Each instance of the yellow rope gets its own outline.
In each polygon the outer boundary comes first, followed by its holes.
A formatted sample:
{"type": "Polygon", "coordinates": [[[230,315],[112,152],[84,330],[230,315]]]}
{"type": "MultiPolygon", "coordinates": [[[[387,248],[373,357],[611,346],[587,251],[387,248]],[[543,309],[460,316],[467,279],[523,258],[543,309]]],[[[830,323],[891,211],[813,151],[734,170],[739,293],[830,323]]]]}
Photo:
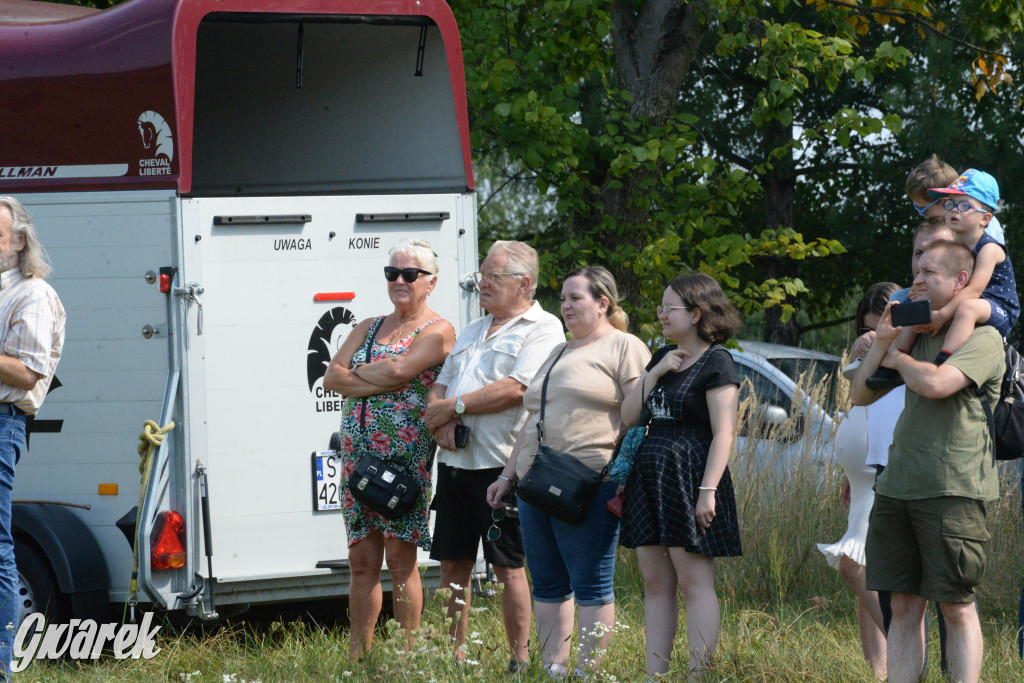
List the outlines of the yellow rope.
{"type": "MultiPolygon", "coordinates": [[[[137,449],[140,459],[139,471],[141,475],[140,494],[137,512],[136,531],[139,528],[144,500],[148,484],[153,453],[163,442],[168,432],[174,428],[175,424],[172,420],[162,428],[153,420],[145,420],[143,430],[139,437],[140,442],[137,449]]],[[[133,545],[133,563],[130,588],[129,603],[132,610],[134,621],[134,606],[137,596],[137,582],[139,562],[139,545],[136,541],[133,545]]]]}

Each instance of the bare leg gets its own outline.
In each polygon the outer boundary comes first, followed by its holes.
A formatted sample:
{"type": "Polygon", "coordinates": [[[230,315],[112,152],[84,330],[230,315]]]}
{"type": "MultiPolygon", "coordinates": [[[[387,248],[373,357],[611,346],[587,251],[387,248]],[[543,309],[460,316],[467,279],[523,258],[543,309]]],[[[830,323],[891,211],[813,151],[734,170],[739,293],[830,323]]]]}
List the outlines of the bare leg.
{"type": "Polygon", "coordinates": [[[553,663],[565,668],[568,663],[570,651],[570,641],[572,633],[574,610],[574,600],[568,600],[560,603],[534,602],[534,611],[536,620],[538,639],[541,648],[542,662],[545,668],[550,667],[553,663]]]}
{"type": "Polygon", "coordinates": [[[495,575],[499,583],[503,584],[502,599],[503,618],[512,658],[520,663],[529,661],[528,646],[531,616],[530,591],[525,569],[494,566],[495,575]]]}
{"type": "Polygon", "coordinates": [[[712,559],[705,556],[689,553],[681,548],[671,548],[670,553],[686,605],[690,679],[700,681],[704,670],[711,666],[719,637],[721,617],[719,603],[715,589],[712,559]]]}
{"type": "Polygon", "coordinates": [[[928,602],[923,598],[913,594],[892,592],[892,621],[888,635],[887,652],[889,679],[892,683],[912,683],[920,680],[924,661],[924,617],[928,602]]]}
{"type": "Polygon", "coordinates": [[[975,683],[979,680],[982,664],[984,645],[978,614],[974,603],[942,603],[940,606],[945,617],[947,628],[947,650],[949,662],[949,680],[965,683],[975,683]]]}
{"type": "Polygon", "coordinates": [[[350,620],[350,657],[354,660],[360,659],[371,647],[376,622],[381,610],[382,594],[380,575],[384,557],[384,548],[383,537],[376,531],[349,547],[350,579],[349,606],[350,620]]]}
{"type": "Polygon", "coordinates": [[[991,316],[991,304],[985,299],[970,299],[962,302],[958,305],[943,344],[943,349],[952,353],[963,345],[974,331],[976,325],[987,321],[991,316]]]}
{"type": "Polygon", "coordinates": [[[679,606],[677,594],[678,582],[668,548],[661,546],[641,546],[636,549],[638,564],[644,580],[645,595],[644,600],[646,651],[646,673],[649,678],[668,673],[674,641],[678,628],[679,606]]]}
{"type": "Polygon", "coordinates": [[[839,569],[841,576],[851,585],[857,596],[857,611],[860,637],[865,659],[879,680],[886,679],[886,644],[881,610],[879,604],[877,593],[866,588],[866,569],[845,555],[840,558],[839,569]]]}
{"type": "Polygon", "coordinates": [[[604,654],[609,646],[615,622],[615,603],[578,607],[579,617],[578,617],[580,632],[579,641],[580,651],[579,660],[581,669],[597,670],[600,666],[604,654]]]}
{"type": "Polygon", "coordinates": [[[440,588],[452,591],[447,604],[447,616],[450,621],[449,628],[449,634],[452,643],[455,648],[455,657],[462,660],[466,654],[458,649],[466,642],[466,636],[471,598],[470,584],[472,576],[472,571],[475,560],[441,560],[441,567],[440,588]]]}
{"type": "Polygon", "coordinates": [[[406,633],[406,647],[411,650],[415,635],[419,630],[423,599],[423,594],[417,559],[417,546],[413,543],[392,538],[384,540],[388,568],[392,576],[393,584],[393,606],[395,617],[406,633]]]}

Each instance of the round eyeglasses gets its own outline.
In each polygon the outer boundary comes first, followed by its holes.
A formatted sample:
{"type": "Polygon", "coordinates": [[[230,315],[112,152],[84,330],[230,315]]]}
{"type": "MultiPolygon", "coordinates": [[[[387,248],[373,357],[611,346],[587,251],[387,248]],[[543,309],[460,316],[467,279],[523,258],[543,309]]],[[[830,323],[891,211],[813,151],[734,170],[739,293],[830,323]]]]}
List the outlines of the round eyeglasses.
{"type": "Polygon", "coordinates": [[[396,282],[400,275],[404,282],[411,283],[417,280],[420,274],[432,275],[433,273],[429,271],[413,267],[404,268],[400,269],[393,266],[385,266],[384,271],[385,277],[388,282],[396,282]]]}
{"type": "Polygon", "coordinates": [[[982,212],[986,212],[986,210],[972,205],[968,200],[960,200],[946,199],[942,204],[943,209],[947,211],[952,211],[955,209],[960,213],[965,213],[971,210],[982,212]]]}
{"type": "Polygon", "coordinates": [[[662,306],[658,305],[656,309],[657,315],[659,317],[666,317],[671,314],[672,311],[677,310],[692,310],[693,307],[683,306],[662,306]]]}
{"type": "Polygon", "coordinates": [[[914,206],[915,210],[923,217],[927,217],[925,215],[927,210],[943,199],[939,198],[922,207],[918,207],[915,202],[914,206]]]}

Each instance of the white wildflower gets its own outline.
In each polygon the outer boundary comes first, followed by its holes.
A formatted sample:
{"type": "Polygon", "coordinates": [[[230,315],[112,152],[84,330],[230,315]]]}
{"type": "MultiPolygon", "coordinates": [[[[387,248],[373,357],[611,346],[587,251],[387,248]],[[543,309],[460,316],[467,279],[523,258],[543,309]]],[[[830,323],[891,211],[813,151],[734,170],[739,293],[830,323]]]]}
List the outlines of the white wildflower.
{"type": "Polygon", "coordinates": [[[453,582],[449,584],[452,589],[457,591],[461,591],[465,589],[461,586],[453,582]]]}

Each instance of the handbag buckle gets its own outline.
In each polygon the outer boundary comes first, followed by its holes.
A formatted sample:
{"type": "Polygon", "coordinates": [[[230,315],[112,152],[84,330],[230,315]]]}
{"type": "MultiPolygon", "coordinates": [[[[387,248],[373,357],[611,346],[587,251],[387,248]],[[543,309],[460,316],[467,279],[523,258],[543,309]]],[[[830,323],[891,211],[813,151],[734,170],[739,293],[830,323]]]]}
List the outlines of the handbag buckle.
{"type": "Polygon", "coordinates": [[[368,478],[364,477],[364,478],[360,480],[357,486],[358,490],[365,490],[368,484],[369,480],[368,478]]]}
{"type": "Polygon", "coordinates": [[[399,501],[399,496],[392,496],[387,503],[387,507],[390,509],[394,509],[399,501]]]}

